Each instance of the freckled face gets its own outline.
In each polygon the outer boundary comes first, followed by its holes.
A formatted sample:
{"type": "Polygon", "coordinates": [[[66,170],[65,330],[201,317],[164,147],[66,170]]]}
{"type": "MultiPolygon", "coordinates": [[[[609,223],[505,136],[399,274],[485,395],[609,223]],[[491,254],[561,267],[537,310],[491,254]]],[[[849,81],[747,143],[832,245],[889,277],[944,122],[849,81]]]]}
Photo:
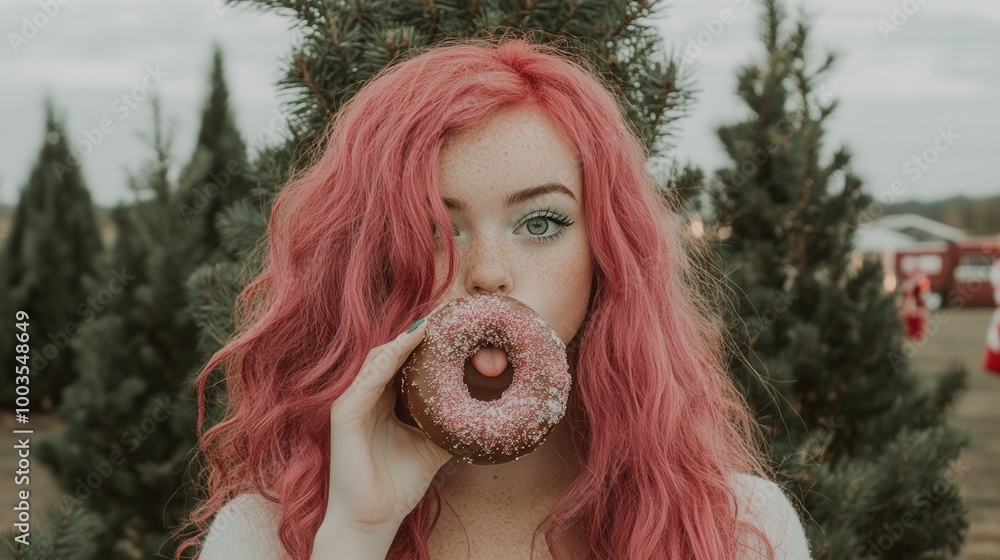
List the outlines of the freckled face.
{"type": "MultiPolygon", "coordinates": [[[[458,272],[445,300],[487,292],[510,296],[527,303],[547,321],[567,344],[582,326],[587,310],[593,271],[593,263],[582,196],[582,174],[574,150],[540,112],[530,107],[508,110],[475,127],[455,133],[446,140],[439,155],[439,193],[451,217],[458,258],[458,272]]],[[[436,254],[437,278],[444,279],[448,257],[440,243],[436,254]]]]}

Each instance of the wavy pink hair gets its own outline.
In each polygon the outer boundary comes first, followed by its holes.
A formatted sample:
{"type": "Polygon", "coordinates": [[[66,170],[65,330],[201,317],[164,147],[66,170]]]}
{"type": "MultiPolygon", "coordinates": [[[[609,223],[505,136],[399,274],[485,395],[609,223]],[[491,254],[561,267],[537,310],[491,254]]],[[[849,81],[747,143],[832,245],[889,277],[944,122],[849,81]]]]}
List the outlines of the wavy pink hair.
{"type": "MultiPolygon", "coordinates": [[[[583,194],[595,267],[588,319],[570,345],[576,364],[576,377],[566,417],[584,465],[574,485],[540,526],[551,550],[558,529],[577,523],[595,559],[740,559],[739,536],[749,529],[763,541],[769,558],[774,552],[760,528],[737,518],[737,498],[729,475],[738,472],[766,475],[764,464],[750,438],[759,430],[728,374],[722,322],[695,285],[700,273],[687,253],[683,223],[659,194],[645,167],[646,155],[606,84],[587,62],[558,48],[507,35],[498,39],[452,39],[383,68],[334,116],[310,166],[284,185],[273,205],[264,270],[241,292],[236,310],[237,333],[204,367],[197,378],[199,448],[208,459],[203,472],[209,498],[189,516],[198,533],[183,542],[175,558],[205,535],[208,520],[234,495],[256,491],[282,507],[279,538],[293,560],[307,560],[327,505],[330,405],[350,385],[370,348],[388,341],[442,298],[455,277],[455,246],[447,242],[449,270],[446,282],[435,282],[432,222],[440,232],[452,228],[436,187],[438,150],[448,135],[511,108],[527,104],[540,110],[574,143],[583,167],[583,194]],[[225,364],[228,405],[223,419],[203,434],[206,380],[218,365],[225,364]]],[[[442,510],[434,483],[401,525],[387,559],[428,559],[427,538],[442,510]]]]}

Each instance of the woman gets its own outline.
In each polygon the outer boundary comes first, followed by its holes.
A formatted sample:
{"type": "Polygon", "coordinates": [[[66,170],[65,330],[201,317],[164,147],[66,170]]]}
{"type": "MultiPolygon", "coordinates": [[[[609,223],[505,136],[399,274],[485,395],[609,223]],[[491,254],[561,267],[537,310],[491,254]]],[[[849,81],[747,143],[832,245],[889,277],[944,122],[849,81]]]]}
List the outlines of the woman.
{"type": "MultiPolygon", "coordinates": [[[[206,457],[209,499],[191,515],[201,534],[213,515],[201,559],[522,559],[526,558],[665,559],[809,558],[803,529],[794,509],[766,472],[751,440],[756,428],[726,372],[723,326],[699,297],[681,240],[682,224],[655,192],[642,149],[604,83],[585,64],[556,49],[509,36],[499,40],[452,40],[382,70],[345,105],[330,124],[327,144],[313,164],[279,193],[270,221],[268,266],[241,296],[237,336],[211,359],[199,376],[200,408],[207,374],[224,362],[229,399],[226,418],[200,437],[206,457]],[[459,464],[421,432],[394,416],[393,375],[425,333],[419,320],[452,299],[478,293],[515,296],[543,315],[567,345],[573,383],[567,414],[538,451],[499,466],[459,464]]],[[[469,382],[488,392],[488,375],[469,382]]]]}

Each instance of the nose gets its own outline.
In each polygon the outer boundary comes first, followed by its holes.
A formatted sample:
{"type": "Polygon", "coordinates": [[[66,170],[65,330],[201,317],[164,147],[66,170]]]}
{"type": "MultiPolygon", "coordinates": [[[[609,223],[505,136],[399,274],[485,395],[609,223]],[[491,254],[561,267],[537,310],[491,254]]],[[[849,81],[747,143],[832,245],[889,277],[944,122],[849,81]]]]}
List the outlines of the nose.
{"type": "Polygon", "coordinates": [[[510,250],[503,245],[502,241],[486,239],[478,235],[479,239],[469,241],[460,255],[461,264],[463,268],[466,291],[471,295],[482,293],[492,293],[500,295],[507,295],[512,290],[512,279],[509,268],[510,258],[510,250]]]}

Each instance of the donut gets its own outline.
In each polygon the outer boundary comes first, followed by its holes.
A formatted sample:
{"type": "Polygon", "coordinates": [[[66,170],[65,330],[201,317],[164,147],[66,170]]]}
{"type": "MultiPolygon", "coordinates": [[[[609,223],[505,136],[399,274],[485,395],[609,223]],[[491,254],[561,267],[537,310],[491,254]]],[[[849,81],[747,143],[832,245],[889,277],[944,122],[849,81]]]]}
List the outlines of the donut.
{"type": "MultiPolygon", "coordinates": [[[[452,300],[428,319],[423,340],[412,351],[398,373],[396,414],[401,420],[420,429],[433,441],[463,462],[473,464],[497,464],[515,460],[535,450],[565,414],[571,383],[565,344],[551,326],[529,306],[510,296],[479,294],[452,300]],[[486,347],[500,348],[506,355],[510,382],[500,397],[488,400],[473,397],[466,379],[471,366],[467,361],[486,347]]],[[[471,369],[484,383],[494,383],[475,369],[471,369]]]]}

